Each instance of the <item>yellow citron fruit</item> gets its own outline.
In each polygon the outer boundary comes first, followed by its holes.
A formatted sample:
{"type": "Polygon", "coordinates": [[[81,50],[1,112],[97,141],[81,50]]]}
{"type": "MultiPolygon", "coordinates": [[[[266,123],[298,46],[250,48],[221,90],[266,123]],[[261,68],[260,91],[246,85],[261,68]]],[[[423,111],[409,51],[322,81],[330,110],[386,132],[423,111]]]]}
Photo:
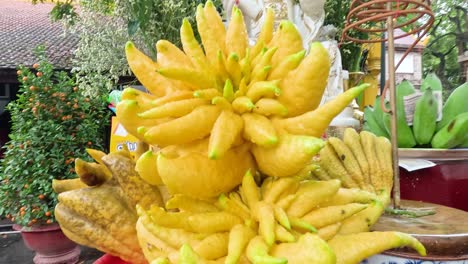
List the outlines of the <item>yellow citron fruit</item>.
{"type": "Polygon", "coordinates": [[[210,198],[231,190],[241,182],[245,171],[255,168],[255,164],[251,155],[248,150],[248,145],[244,144],[226,151],[223,157],[214,161],[208,157],[208,138],[200,141],[186,145],[171,146],[167,148],[162,149],[157,161],[158,171],[163,182],[172,194],[180,193],[195,198],[210,198]]]}
{"type": "Polygon", "coordinates": [[[270,176],[281,177],[291,176],[299,172],[304,166],[324,146],[324,142],[318,138],[306,136],[291,135],[291,134],[284,133],[279,136],[279,141],[277,146],[266,148],[255,145],[252,150],[260,170],[270,176]]]}
{"type": "Polygon", "coordinates": [[[338,264],[352,264],[359,263],[363,260],[373,255],[389,249],[401,247],[410,247],[414,249],[422,256],[426,256],[426,251],[423,245],[418,240],[411,236],[400,232],[366,232],[347,235],[340,235],[335,237],[328,242],[330,246],[335,252],[337,257],[336,262],[338,264]]]}
{"type": "Polygon", "coordinates": [[[141,155],[136,162],[135,170],[138,172],[139,176],[148,183],[152,185],[161,185],[162,181],[160,177],[159,176],[157,169],[157,154],[152,151],[153,150],[148,150],[148,151],[141,155]]]}
{"type": "Polygon", "coordinates": [[[283,243],[273,246],[270,254],[275,257],[280,258],[287,258],[289,264],[302,264],[306,263],[323,264],[328,264],[335,263],[336,259],[335,253],[329,245],[317,235],[309,233],[306,233],[300,237],[297,242],[291,243],[283,243]]]}
{"type": "Polygon", "coordinates": [[[291,21],[282,21],[275,30],[274,15],[272,9],[267,9],[264,22],[257,43],[251,45],[248,40],[247,30],[241,10],[236,7],[232,8],[230,24],[225,28],[212,2],[208,1],[205,5],[199,5],[196,14],[196,23],[201,42],[196,39],[194,29],[188,19],[184,19],[180,28],[182,50],[166,40],[157,41],[156,48],[158,53],[156,62],[143,54],[130,41],[127,45],[127,59],[136,76],[152,95],[142,95],[132,89],[125,93],[126,97],[117,108],[117,116],[126,130],[149,145],[168,148],[159,155],[156,171],[171,192],[186,194],[193,197],[213,197],[235,187],[245,170],[257,164],[260,172],[269,176],[283,177],[309,173],[302,170],[311,163],[311,159],[324,145],[319,139],[335,116],[341,112],[366,86],[351,89],[325,105],[317,108],[327,83],[330,66],[330,60],[327,50],[319,43],[312,43],[307,53],[303,45],[303,40],[296,26],[291,21]],[[185,153],[187,146],[203,139],[209,142],[207,149],[184,156],[177,154],[175,158],[165,152],[176,149],[185,153]],[[239,151],[243,157],[234,157],[239,151]],[[227,162],[227,156],[231,157],[231,163],[227,162]],[[189,180],[191,187],[182,179],[189,180]]]}

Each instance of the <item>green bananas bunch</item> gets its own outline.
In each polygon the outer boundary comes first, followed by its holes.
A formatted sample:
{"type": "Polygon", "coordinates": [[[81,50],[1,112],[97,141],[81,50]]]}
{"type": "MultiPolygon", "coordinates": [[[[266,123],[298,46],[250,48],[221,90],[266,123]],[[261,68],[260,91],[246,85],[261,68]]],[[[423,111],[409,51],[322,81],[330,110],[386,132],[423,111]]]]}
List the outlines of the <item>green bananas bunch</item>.
{"type": "MultiPolygon", "coordinates": [[[[440,148],[447,149],[459,147],[468,147],[468,134],[466,130],[468,126],[464,113],[468,112],[468,105],[464,101],[468,96],[468,83],[464,83],[452,92],[442,107],[442,117],[438,122],[439,108],[436,93],[441,94],[442,88],[441,80],[434,74],[430,74],[423,80],[421,88],[422,95],[416,100],[413,115],[412,117],[407,118],[405,108],[404,97],[413,95],[417,92],[412,84],[406,80],[397,85],[397,104],[398,146],[402,148],[425,147],[440,148]]],[[[379,136],[390,138],[390,114],[384,113],[381,107],[381,96],[377,96],[373,107],[366,107],[364,111],[364,130],[371,132],[379,136]]]]}

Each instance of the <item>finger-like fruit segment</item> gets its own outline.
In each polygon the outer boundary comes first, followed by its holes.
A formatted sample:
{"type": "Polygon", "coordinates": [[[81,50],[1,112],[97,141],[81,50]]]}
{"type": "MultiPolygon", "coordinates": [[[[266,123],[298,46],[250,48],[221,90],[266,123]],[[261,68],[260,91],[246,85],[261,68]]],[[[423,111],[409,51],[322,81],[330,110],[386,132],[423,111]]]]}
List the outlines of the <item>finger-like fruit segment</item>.
{"type": "Polygon", "coordinates": [[[225,26],[222,20],[220,15],[217,11],[216,8],[211,0],[209,0],[205,3],[204,10],[205,16],[207,21],[207,25],[212,28],[211,29],[211,34],[213,34],[216,40],[218,40],[219,45],[221,50],[223,51],[225,50],[226,30],[225,26]]]}
{"type": "Polygon", "coordinates": [[[275,240],[275,235],[276,223],[273,208],[270,204],[267,203],[262,201],[258,203],[254,210],[258,210],[259,232],[259,233],[263,238],[265,242],[268,246],[272,246],[274,244],[275,240]]]}
{"type": "Polygon", "coordinates": [[[275,177],[284,177],[291,176],[299,172],[304,166],[308,164],[313,156],[319,152],[324,145],[324,143],[321,139],[313,137],[293,135],[285,133],[281,133],[277,146],[271,147],[253,146],[252,150],[260,170],[267,175],[275,177]],[[295,157],[293,159],[289,157],[295,157]]]}
{"type": "Polygon", "coordinates": [[[327,181],[308,181],[302,184],[299,188],[296,194],[297,196],[287,210],[289,216],[301,217],[308,213],[316,206],[332,197],[338,190],[340,186],[340,182],[337,180],[331,180],[327,181]]]}
{"type": "Polygon", "coordinates": [[[251,55],[252,57],[256,57],[264,47],[264,46],[270,42],[273,36],[274,25],[275,19],[273,10],[269,7],[266,11],[265,20],[263,24],[258,38],[251,51],[251,55]]]}
{"type": "Polygon", "coordinates": [[[189,212],[198,213],[215,212],[219,211],[216,206],[209,202],[188,197],[188,196],[177,194],[171,197],[166,203],[165,208],[168,209],[177,209],[183,212],[185,211],[189,212]]]}
{"type": "Polygon", "coordinates": [[[165,95],[167,88],[173,88],[173,84],[167,79],[160,75],[157,71],[159,67],[157,63],[137,49],[132,42],[127,42],[125,49],[127,60],[131,70],[142,84],[147,89],[154,95],[159,97],[165,95]]]}
{"type": "Polygon", "coordinates": [[[300,51],[287,57],[282,61],[275,67],[271,71],[268,76],[268,80],[277,80],[285,78],[288,73],[297,68],[303,59],[304,59],[306,53],[305,49],[300,51]]]}
{"type": "Polygon", "coordinates": [[[255,107],[253,110],[254,113],[260,114],[266,116],[281,116],[283,117],[288,115],[288,109],[278,101],[274,99],[268,98],[261,98],[255,103],[255,107]]]}
{"type": "Polygon", "coordinates": [[[327,241],[331,239],[336,235],[337,235],[341,226],[341,222],[337,222],[337,223],[332,224],[321,228],[317,230],[317,235],[324,240],[327,241]]]}
{"type": "Polygon", "coordinates": [[[217,119],[215,123],[211,132],[209,143],[208,155],[210,159],[217,159],[222,158],[225,152],[230,149],[236,140],[240,136],[244,125],[243,120],[240,116],[228,110],[224,110],[217,119]]]}
{"type": "Polygon", "coordinates": [[[287,263],[293,264],[310,263],[327,264],[331,263],[335,263],[336,259],[335,254],[328,244],[318,236],[310,233],[306,233],[300,237],[298,241],[293,243],[283,243],[273,246],[271,250],[271,255],[282,258],[287,258],[288,262],[287,263]]]}
{"type": "Polygon", "coordinates": [[[288,259],[285,257],[275,257],[268,255],[269,249],[268,245],[265,242],[261,236],[255,236],[249,243],[246,250],[246,255],[250,262],[254,263],[277,264],[284,264],[288,263],[288,259]]]}
{"type": "Polygon", "coordinates": [[[328,200],[323,203],[320,204],[321,207],[340,205],[345,205],[351,203],[369,203],[377,198],[377,196],[373,193],[358,189],[357,189],[340,188],[336,194],[328,200]]]}
{"type": "Polygon", "coordinates": [[[340,229],[339,234],[350,234],[369,231],[370,227],[375,223],[384,211],[383,205],[380,201],[376,200],[365,209],[357,213],[343,221],[340,229]]]}
{"type": "Polygon", "coordinates": [[[157,57],[157,61],[161,67],[172,67],[176,66],[177,67],[190,68],[194,67],[189,57],[181,50],[176,46],[170,42],[166,40],[160,40],[156,42],[157,57]]]}
{"type": "Polygon", "coordinates": [[[203,89],[210,88],[216,85],[215,79],[208,72],[204,72],[196,69],[186,68],[167,67],[165,68],[160,68],[156,71],[161,75],[171,79],[182,81],[189,85],[190,85],[196,89],[203,89]]]}
{"type": "Polygon", "coordinates": [[[136,162],[136,164],[135,169],[139,176],[148,183],[152,185],[161,185],[162,181],[160,177],[159,176],[157,169],[157,154],[152,151],[153,150],[149,150],[140,156],[136,162]]]}
{"type": "Polygon", "coordinates": [[[255,105],[254,104],[250,98],[246,96],[239,96],[241,97],[237,97],[232,103],[232,106],[234,111],[239,114],[250,112],[254,109],[255,105]]]}
{"type": "Polygon", "coordinates": [[[96,163],[87,162],[79,158],[75,158],[75,170],[77,174],[82,182],[89,186],[93,186],[100,185],[109,180],[112,176],[105,166],[100,164],[96,163]]]}
{"type": "Polygon", "coordinates": [[[241,116],[244,122],[244,137],[254,143],[261,146],[270,147],[275,146],[278,142],[277,134],[275,129],[271,121],[266,117],[258,114],[252,113],[246,113],[241,116]]]}
{"type": "Polygon", "coordinates": [[[240,58],[243,58],[245,55],[246,49],[248,46],[248,36],[247,31],[242,13],[238,7],[234,7],[231,14],[231,18],[226,34],[226,50],[227,54],[235,53],[239,55],[240,58]]]}
{"type": "Polygon", "coordinates": [[[278,47],[278,51],[274,55],[271,62],[273,67],[275,67],[286,57],[299,51],[303,49],[303,43],[301,35],[292,21],[284,20],[280,22],[278,29],[274,34],[271,41],[268,45],[269,48],[278,47]]]}
{"type": "Polygon", "coordinates": [[[146,119],[138,117],[138,114],[146,110],[137,101],[133,100],[124,100],[119,102],[116,107],[116,111],[117,117],[120,123],[125,129],[129,133],[141,140],[144,140],[144,137],[138,133],[138,128],[143,126],[144,127],[149,127],[157,125],[161,123],[161,120],[153,119],[146,119]]]}
{"type": "MultiPolygon", "coordinates": [[[[205,55],[200,45],[194,35],[192,27],[187,18],[183,19],[180,31],[181,40],[184,52],[189,57],[196,69],[201,72],[209,72],[209,64],[205,55]]],[[[203,87],[206,88],[208,87],[203,87]]]]}
{"type": "Polygon", "coordinates": [[[102,158],[105,164],[112,173],[113,176],[117,181],[127,197],[131,201],[135,204],[138,204],[144,208],[149,208],[152,204],[162,205],[162,197],[157,187],[150,185],[138,176],[138,174],[135,170],[135,163],[129,157],[125,157],[116,153],[111,153],[102,158]]]}
{"type": "Polygon", "coordinates": [[[426,256],[426,251],[423,245],[416,239],[409,235],[397,232],[365,232],[361,233],[346,235],[339,235],[328,241],[330,246],[336,254],[336,264],[346,264],[359,263],[366,258],[386,250],[394,248],[406,247],[410,247],[414,249],[422,256],[426,256]]]}
{"type": "MultiPolygon", "coordinates": [[[[334,118],[337,115],[355,98],[370,86],[368,84],[364,84],[350,89],[339,95],[334,99],[328,102],[314,110],[295,117],[279,120],[278,124],[282,126],[285,130],[293,134],[304,135],[308,135],[317,137],[321,137],[330,123],[334,118]]],[[[290,112],[289,115],[294,117],[288,104],[285,104],[290,112]]]]}
{"type": "Polygon", "coordinates": [[[359,186],[350,176],[341,162],[341,160],[336,153],[331,145],[327,142],[325,146],[320,152],[320,157],[319,164],[322,169],[326,170],[328,174],[331,178],[338,179],[342,181],[344,187],[351,188],[359,188],[359,186]]]}
{"type": "Polygon", "coordinates": [[[363,178],[361,169],[357,160],[352,152],[346,145],[343,141],[335,137],[328,137],[328,141],[331,145],[335,151],[335,152],[343,164],[346,170],[353,180],[358,184],[360,188],[366,189],[367,185],[363,178]]]}
{"type": "Polygon", "coordinates": [[[172,102],[167,103],[161,106],[152,108],[137,115],[140,117],[143,118],[156,118],[154,119],[169,117],[180,117],[186,115],[194,110],[196,107],[209,104],[208,100],[196,98],[191,98],[193,99],[188,99],[172,102]]]}
{"type": "Polygon", "coordinates": [[[84,188],[88,186],[84,183],[78,178],[74,179],[67,179],[61,180],[53,179],[52,182],[52,187],[55,193],[59,194],[60,193],[72,190],[84,188]]]}
{"type": "Polygon", "coordinates": [[[364,181],[370,183],[370,174],[369,163],[366,158],[363,148],[360,141],[360,136],[355,130],[351,128],[347,128],[344,133],[343,140],[343,141],[349,148],[352,151],[358,162],[361,170],[363,174],[364,181]]]}
{"type": "Polygon", "coordinates": [[[264,97],[271,98],[281,95],[281,91],[278,87],[278,81],[260,81],[252,84],[248,89],[246,96],[250,98],[253,102],[257,102],[259,99],[264,97]]]}
{"type": "Polygon", "coordinates": [[[240,224],[233,227],[230,231],[229,236],[228,253],[226,259],[225,264],[237,264],[241,256],[244,252],[247,245],[251,239],[255,236],[255,232],[248,227],[240,224]]]}
{"type": "Polygon", "coordinates": [[[144,135],[145,141],[151,144],[155,144],[160,146],[164,146],[176,144],[182,144],[194,141],[195,140],[200,139],[206,136],[210,133],[213,126],[220,113],[220,109],[215,106],[202,106],[195,108],[191,113],[184,116],[162,124],[149,128],[144,135]]]}
{"type": "Polygon", "coordinates": [[[316,42],[311,44],[309,53],[295,70],[289,73],[282,81],[280,85],[283,92],[278,99],[281,103],[287,107],[289,112],[289,116],[296,116],[315,109],[319,104],[326,85],[328,74],[330,67],[330,59],[327,51],[320,43],[316,42]]]}
{"type": "Polygon", "coordinates": [[[317,228],[319,228],[339,222],[351,216],[360,211],[364,210],[367,206],[366,204],[353,203],[345,205],[331,206],[317,209],[310,212],[303,216],[302,219],[317,228]]]}

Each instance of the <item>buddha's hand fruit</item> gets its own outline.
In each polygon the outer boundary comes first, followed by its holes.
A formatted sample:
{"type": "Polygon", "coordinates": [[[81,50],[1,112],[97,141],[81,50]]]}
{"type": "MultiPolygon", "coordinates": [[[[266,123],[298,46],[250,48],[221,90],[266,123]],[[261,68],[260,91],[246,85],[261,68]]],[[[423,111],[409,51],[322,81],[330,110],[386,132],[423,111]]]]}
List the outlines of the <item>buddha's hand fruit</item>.
{"type": "Polygon", "coordinates": [[[66,236],[77,243],[100,250],[135,264],[142,264],[147,263],[142,251],[138,245],[135,226],[138,218],[135,207],[138,202],[143,205],[154,204],[162,204],[159,191],[143,181],[134,170],[135,164],[131,157],[129,152],[125,150],[114,153],[108,154],[96,150],[88,149],[88,153],[95,159],[96,163],[81,161],[75,164],[79,178],[53,182],[54,189],[58,194],[58,203],[55,209],[55,216],[66,236]]]}

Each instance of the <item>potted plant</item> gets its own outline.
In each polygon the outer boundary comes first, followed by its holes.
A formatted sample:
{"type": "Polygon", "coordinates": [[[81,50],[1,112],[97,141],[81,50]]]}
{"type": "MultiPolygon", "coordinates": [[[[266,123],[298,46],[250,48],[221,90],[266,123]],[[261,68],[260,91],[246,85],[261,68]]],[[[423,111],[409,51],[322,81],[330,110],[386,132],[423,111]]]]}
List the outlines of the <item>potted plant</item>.
{"type": "Polygon", "coordinates": [[[75,84],[74,78],[67,71],[56,71],[46,57],[44,46],[40,46],[34,51],[39,61],[30,67],[19,66],[17,74],[21,84],[17,99],[8,104],[7,109],[11,115],[11,130],[8,143],[4,146],[5,150],[4,156],[0,163],[0,217],[9,219],[16,224],[14,228],[21,229],[25,245],[36,251],[35,263],[59,263],[51,259],[50,254],[62,258],[61,263],[71,263],[78,261],[79,248],[64,236],[54,218],[54,208],[57,203],[57,197],[52,188],[52,180],[74,178],[74,158],[79,157],[84,159],[88,158],[85,149],[89,147],[104,149],[109,118],[104,99],[85,97],[75,84]],[[37,242],[34,237],[43,231],[49,231],[46,238],[40,238],[37,242]],[[51,252],[53,245],[58,245],[58,252],[51,252]],[[71,252],[67,252],[67,246],[71,246],[71,252]]]}

